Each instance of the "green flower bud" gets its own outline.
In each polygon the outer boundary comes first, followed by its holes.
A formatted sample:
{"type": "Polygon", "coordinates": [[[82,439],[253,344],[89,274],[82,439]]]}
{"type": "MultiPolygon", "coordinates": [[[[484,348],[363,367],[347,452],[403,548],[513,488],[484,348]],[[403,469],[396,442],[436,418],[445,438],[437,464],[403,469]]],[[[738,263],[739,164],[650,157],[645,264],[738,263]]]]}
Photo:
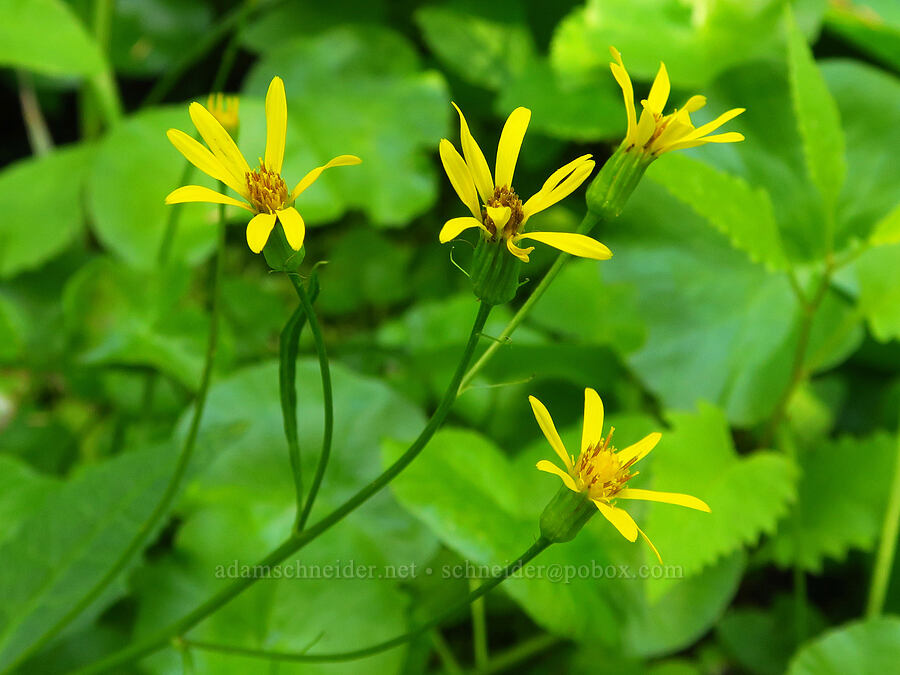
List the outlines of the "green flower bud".
{"type": "Polygon", "coordinates": [[[593,504],[585,492],[575,492],[563,485],[545,508],[540,519],[540,530],[543,537],[554,543],[564,543],[572,540],[597,511],[597,507],[593,504]]]}
{"type": "Polygon", "coordinates": [[[470,273],[474,294],[483,302],[492,306],[504,304],[514,299],[518,288],[521,260],[508,251],[505,239],[501,237],[494,241],[481,236],[475,250],[470,273]]]}
{"type": "Polygon", "coordinates": [[[620,214],[630,196],[640,181],[646,169],[653,160],[652,156],[634,149],[626,150],[624,142],[607,161],[588,188],[586,196],[588,210],[603,220],[611,220],[620,214]]]}

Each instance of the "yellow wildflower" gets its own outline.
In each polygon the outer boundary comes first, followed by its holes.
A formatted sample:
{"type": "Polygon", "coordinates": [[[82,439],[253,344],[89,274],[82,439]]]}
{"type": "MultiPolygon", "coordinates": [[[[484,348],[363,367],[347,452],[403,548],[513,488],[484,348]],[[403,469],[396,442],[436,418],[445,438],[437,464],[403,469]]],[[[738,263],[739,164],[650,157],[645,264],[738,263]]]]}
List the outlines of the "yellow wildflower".
{"type": "Polygon", "coordinates": [[[588,178],[595,165],[589,154],[581,156],[554,172],[535,195],[523,203],[512,186],[513,174],[531,115],[531,111],[523,107],[515,108],[505,123],[498,146],[495,170],[493,179],[483,153],[470,132],[462,110],[454,103],[460,119],[460,132],[463,157],[448,139],[442,139],[439,147],[442,163],[456,193],[472,215],[452,219],[446,222],[439,235],[440,242],[446,243],[467,229],[475,227],[482,229],[484,239],[494,242],[503,239],[510,253],[527,263],[533,247],[521,248],[516,245],[522,238],[541,242],[573,255],[601,260],[608,259],[613,255],[606,246],[584,235],[573,233],[541,232],[522,232],[530,217],[558,202],[570,194],[588,178]]]}
{"type": "Polygon", "coordinates": [[[636,115],[632,83],[623,63],[620,53],[613,47],[609,47],[615,62],[610,64],[611,72],[622,89],[627,115],[627,132],[623,145],[627,151],[636,148],[649,155],[651,160],[668,151],[690,148],[708,143],[723,143],[743,141],[745,136],[736,132],[708,135],[730,120],[744,112],[744,108],[731,109],[711,122],[695,128],[689,115],[706,105],[706,97],[697,95],[690,97],[683,107],[667,115],[662,114],[670,93],[670,83],[665,64],[661,63],[647,99],[641,100],[642,110],[639,121],[636,115]]]}
{"type": "Polygon", "coordinates": [[[239,98],[236,96],[229,96],[221,93],[210,94],[207,100],[207,109],[230,135],[235,136],[239,126],[239,98]]]}
{"type": "Polygon", "coordinates": [[[573,492],[584,494],[610,523],[627,539],[634,542],[639,534],[644,538],[661,562],[658,551],[628,513],[615,505],[617,500],[642,500],[668,503],[708,512],[710,507],[698,498],[688,495],[627,487],[627,482],[639,472],[631,472],[632,467],[652,450],[661,438],[661,433],[653,433],[620,451],[610,444],[614,429],[610,428],[609,434],[603,439],[604,411],[602,401],[595,390],[587,387],[585,395],[583,429],[580,455],[577,460],[569,455],[559,436],[547,408],[535,397],[528,397],[536,419],[545,436],[565,466],[565,471],[546,459],[539,461],[536,466],[539,470],[559,476],[566,487],[573,492]]]}
{"type": "Polygon", "coordinates": [[[198,169],[228,186],[246,201],[242,201],[201,186],[191,185],[178,188],[166,197],[166,203],[205,202],[237,206],[255,214],[248,224],[246,234],[248,245],[254,253],[261,253],[277,221],[281,223],[288,243],[293,250],[298,251],[302,248],[305,236],[305,225],[302,217],[293,205],[298,196],[312,184],[324,170],[333,167],[359,164],[362,160],[352,155],[341,155],[307,173],[290,192],[281,174],[284,156],[287,124],[287,108],[283,81],[278,77],[274,77],[268,89],[265,105],[267,133],[265,155],[258,168],[252,170],[232,138],[212,113],[199,103],[193,102],[188,109],[193,122],[208,148],[180,130],[170,129],[167,133],[169,140],[198,169]]]}

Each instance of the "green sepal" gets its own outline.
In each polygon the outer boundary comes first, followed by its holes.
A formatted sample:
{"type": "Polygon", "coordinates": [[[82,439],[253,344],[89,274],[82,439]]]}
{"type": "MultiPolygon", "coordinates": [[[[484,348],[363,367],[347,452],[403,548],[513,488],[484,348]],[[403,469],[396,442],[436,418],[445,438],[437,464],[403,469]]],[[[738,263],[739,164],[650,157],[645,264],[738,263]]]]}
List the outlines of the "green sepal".
{"type": "Polygon", "coordinates": [[[494,241],[481,237],[475,250],[470,273],[474,294],[483,302],[492,306],[504,304],[510,301],[515,297],[519,284],[521,261],[509,252],[503,238],[494,241]]]}
{"type": "Polygon", "coordinates": [[[623,143],[603,166],[598,174],[587,189],[586,198],[588,209],[603,220],[613,219],[620,214],[632,193],[636,188],[652,160],[650,156],[634,148],[626,150],[623,143]]]}
{"type": "Polygon", "coordinates": [[[561,486],[558,491],[544,509],[540,519],[540,528],[542,536],[552,542],[557,543],[567,542],[572,540],[597,511],[597,507],[591,502],[586,493],[582,492],[574,492],[565,486],[561,486]]]}
{"type": "Polygon", "coordinates": [[[266,261],[272,270],[282,272],[292,272],[298,270],[305,256],[305,246],[298,251],[294,251],[288,243],[280,222],[277,222],[263,250],[266,261]]]}

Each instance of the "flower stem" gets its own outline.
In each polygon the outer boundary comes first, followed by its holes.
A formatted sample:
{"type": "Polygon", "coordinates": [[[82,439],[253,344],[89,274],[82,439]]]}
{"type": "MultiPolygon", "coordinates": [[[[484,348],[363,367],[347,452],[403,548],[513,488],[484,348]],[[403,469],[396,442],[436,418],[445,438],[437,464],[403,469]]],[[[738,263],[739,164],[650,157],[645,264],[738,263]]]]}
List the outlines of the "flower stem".
{"type": "MultiPolygon", "coordinates": [[[[468,389],[473,379],[519,326],[533,307],[546,291],[571,256],[565,253],[560,253],[550,268],[500,334],[465,374],[460,384],[459,394],[468,389]]],[[[588,210],[577,230],[578,233],[587,234],[600,222],[600,218],[588,210]]]]}
{"type": "Polygon", "coordinates": [[[153,510],[109,569],[58,621],[51,626],[10,666],[10,670],[30,656],[36,653],[96,600],[100,595],[119,575],[131,559],[141,548],[169,509],[179,489],[193,454],[207,398],[218,342],[220,292],[225,250],[225,228],[224,205],[219,208],[218,247],[212,271],[209,291],[210,297],[210,321],[204,366],[196,397],[190,426],[181,448],[174,471],[167,484],[163,494],[153,510]]]}
{"type": "Polygon", "coordinates": [[[884,518],[882,531],[873,571],[866,610],[866,617],[870,619],[878,617],[882,613],[890,581],[900,528],[900,432],[898,432],[897,445],[893,477],[884,518]]]}
{"type": "Polygon", "coordinates": [[[295,524],[299,522],[303,506],[302,468],[297,427],[296,409],[297,405],[296,386],[296,360],[298,352],[298,342],[305,315],[302,307],[298,306],[286,323],[280,335],[279,350],[279,386],[284,430],[287,443],[290,463],[294,481],[296,508],[295,524]]]}
{"type": "MultiPolygon", "coordinates": [[[[489,651],[487,633],[484,598],[477,598],[471,602],[470,608],[472,625],[474,658],[476,669],[481,670],[485,667],[489,659],[489,651]]],[[[470,579],[470,586],[471,592],[474,593],[479,587],[479,583],[477,579],[470,579]]]]}
{"type": "MultiPolygon", "coordinates": [[[[310,299],[297,274],[288,274],[293,284],[301,306],[306,317],[315,343],[321,374],[324,403],[324,425],[322,449],[306,501],[302,509],[299,508],[302,488],[298,483],[298,511],[294,530],[298,532],[304,528],[315,501],[329,461],[333,435],[333,394],[329,363],[325,345],[320,326],[310,299]]],[[[299,446],[296,447],[297,478],[299,482],[299,446]]],[[[296,427],[294,431],[296,437],[296,427]]]]}
{"type": "MultiPolygon", "coordinates": [[[[418,456],[444,421],[457,397],[460,382],[471,360],[491,309],[489,305],[481,304],[461,359],[440,403],[429,421],[418,437],[396,461],[376,478],[325,517],[301,532],[294,531],[285,541],[259,561],[258,565],[273,566],[282,562],[339,522],[386,486],[418,456]]],[[[181,635],[234,598],[255,582],[253,577],[236,579],[186,615],[140,641],[81,669],[76,672],[85,673],[102,672],[138,659],[163,647],[174,637],[181,635]]]]}
{"type": "MultiPolygon", "coordinates": [[[[453,605],[429,621],[399,636],[365,648],[344,652],[320,654],[310,654],[302,652],[282,652],[244,648],[199,641],[183,640],[186,645],[200,649],[236,655],[262,658],[277,661],[308,662],[334,662],[355,660],[373,655],[407,643],[438,626],[445,620],[478,601],[491,590],[499,585],[552,544],[546,538],[539,538],[532,546],[513,562],[504,567],[502,571],[475,588],[461,601],[453,605]]],[[[483,667],[476,663],[477,668],[483,667]]]]}

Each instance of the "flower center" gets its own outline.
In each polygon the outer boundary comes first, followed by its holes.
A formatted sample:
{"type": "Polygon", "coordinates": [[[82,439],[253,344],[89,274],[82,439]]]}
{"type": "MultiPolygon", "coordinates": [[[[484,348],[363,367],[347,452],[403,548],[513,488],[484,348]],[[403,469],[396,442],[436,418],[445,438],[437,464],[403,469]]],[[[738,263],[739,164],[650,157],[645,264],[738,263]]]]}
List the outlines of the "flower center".
{"type": "MultiPolygon", "coordinates": [[[[510,218],[498,235],[504,238],[509,238],[518,233],[519,227],[524,219],[523,206],[521,200],[511,187],[504,186],[495,188],[493,195],[486,205],[492,207],[509,207],[511,211],[510,218]]],[[[497,228],[485,210],[482,210],[482,217],[484,224],[492,235],[492,239],[498,236],[497,228]]]]}
{"type": "Polygon", "coordinates": [[[630,468],[634,461],[632,460],[623,465],[620,461],[615,448],[610,443],[615,428],[611,428],[609,434],[603,442],[589,448],[581,454],[575,467],[578,478],[579,488],[587,491],[591,499],[609,499],[615,496],[636,473],[631,473],[630,468]]]}
{"type": "Polygon", "coordinates": [[[262,160],[260,160],[260,167],[246,174],[251,203],[258,212],[265,213],[270,213],[283,208],[288,197],[287,187],[282,177],[277,173],[266,168],[262,160]]]}

